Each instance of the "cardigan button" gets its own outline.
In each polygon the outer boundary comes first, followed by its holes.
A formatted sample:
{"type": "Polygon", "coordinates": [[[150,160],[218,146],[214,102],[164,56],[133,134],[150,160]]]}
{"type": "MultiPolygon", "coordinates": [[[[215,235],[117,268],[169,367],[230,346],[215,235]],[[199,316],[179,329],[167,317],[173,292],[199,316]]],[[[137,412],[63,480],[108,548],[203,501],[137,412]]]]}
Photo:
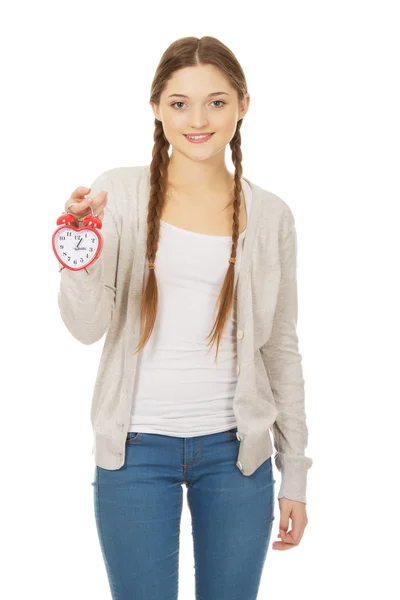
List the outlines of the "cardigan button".
{"type": "Polygon", "coordinates": [[[238,364],[236,367],[236,374],[239,375],[240,371],[240,367],[238,364]]]}
{"type": "Polygon", "coordinates": [[[237,333],[237,337],[238,339],[242,339],[244,335],[244,332],[242,330],[238,330],[237,333]]]}

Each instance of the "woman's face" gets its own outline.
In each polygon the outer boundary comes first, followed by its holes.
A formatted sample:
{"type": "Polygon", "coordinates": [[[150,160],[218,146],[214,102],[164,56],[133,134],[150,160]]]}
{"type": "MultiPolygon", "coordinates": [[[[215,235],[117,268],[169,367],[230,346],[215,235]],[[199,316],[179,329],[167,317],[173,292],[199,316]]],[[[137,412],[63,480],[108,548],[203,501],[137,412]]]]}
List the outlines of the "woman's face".
{"type": "Polygon", "coordinates": [[[236,91],[217,68],[212,65],[198,65],[194,67],[186,67],[176,72],[168,82],[160,98],[160,106],[152,105],[153,111],[156,118],[162,121],[165,136],[174,149],[196,160],[205,160],[224,150],[234,135],[238,120],[242,119],[248,110],[250,98],[248,93],[242,102],[239,102],[236,91]],[[187,140],[184,134],[196,134],[209,133],[213,134],[209,140],[203,143],[193,143],[187,140]]]}

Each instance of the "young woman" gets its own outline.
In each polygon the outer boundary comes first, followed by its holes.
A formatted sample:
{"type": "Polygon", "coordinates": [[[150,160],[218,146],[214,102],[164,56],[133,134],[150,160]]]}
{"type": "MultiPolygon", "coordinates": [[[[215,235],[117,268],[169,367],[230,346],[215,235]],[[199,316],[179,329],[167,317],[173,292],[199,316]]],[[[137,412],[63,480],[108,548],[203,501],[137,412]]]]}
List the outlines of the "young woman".
{"type": "Polygon", "coordinates": [[[93,483],[97,529],[113,598],[139,600],[177,598],[180,522],[183,497],[182,483],[186,485],[194,540],[196,597],[209,600],[256,599],[274,518],[274,482],[271,457],[275,443],[275,463],[281,474],[279,538],[272,547],[280,551],[298,546],[306,526],[306,477],[313,460],[305,455],[308,434],[304,409],[304,383],[297,336],[296,233],[293,214],[286,202],[242,176],[241,127],[250,102],[244,73],[233,53],[217,39],[188,37],[175,41],[163,54],[153,80],[150,101],[155,117],[154,145],[151,165],[113,168],[99,176],[90,188],[78,187],[64,206],[80,221],[90,208],[102,221],[103,251],[86,271],[60,270],[59,308],[67,328],[81,343],[92,344],[107,333],[95,386],[91,411],[96,465],[93,483]],[[225,163],[225,149],[229,143],[235,171],[231,175],[225,163]],[[207,349],[216,343],[215,359],[207,349]]]}

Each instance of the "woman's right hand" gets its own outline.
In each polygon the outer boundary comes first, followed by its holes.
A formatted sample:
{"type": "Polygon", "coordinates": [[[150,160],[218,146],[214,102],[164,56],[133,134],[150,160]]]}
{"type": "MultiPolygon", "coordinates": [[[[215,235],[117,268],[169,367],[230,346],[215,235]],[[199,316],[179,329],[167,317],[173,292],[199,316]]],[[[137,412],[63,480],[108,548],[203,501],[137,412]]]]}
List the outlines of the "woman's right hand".
{"type": "MultiPolygon", "coordinates": [[[[65,203],[64,211],[67,212],[67,208],[70,204],[75,203],[69,207],[68,212],[80,219],[81,218],[92,214],[89,207],[91,207],[93,211],[93,215],[102,220],[104,216],[104,210],[107,203],[107,191],[101,190],[97,196],[93,198],[89,197],[85,198],[85,195],[88,195],[91,189],[80,185],[71,195],[71,197],[65,203]]],[[[82,225],[80,221],[78,225],[82,225]]]]}

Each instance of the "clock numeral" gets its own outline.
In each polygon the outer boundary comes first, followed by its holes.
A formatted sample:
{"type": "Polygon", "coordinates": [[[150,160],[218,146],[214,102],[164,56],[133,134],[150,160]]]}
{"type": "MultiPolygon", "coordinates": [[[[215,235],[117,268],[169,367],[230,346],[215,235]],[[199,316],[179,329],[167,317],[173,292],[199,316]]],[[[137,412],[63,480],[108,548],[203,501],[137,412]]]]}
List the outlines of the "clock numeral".
{"type": "Polygon", "coordinates": [[[60,236],[59,239],[60,241],[64,241],[65,240],[65,236],[60,236]]]}
{"type": "Polygon", "coordinates": [[[71,231],[67,231],[66,234],[66,236],[72,236],[72,232],[71,231]]]}
{"type": "Polygon", "coordinates": [[[90,247],[89,250],[91,252],[95,251],[94,250],[93,247],[90,247]]]}

